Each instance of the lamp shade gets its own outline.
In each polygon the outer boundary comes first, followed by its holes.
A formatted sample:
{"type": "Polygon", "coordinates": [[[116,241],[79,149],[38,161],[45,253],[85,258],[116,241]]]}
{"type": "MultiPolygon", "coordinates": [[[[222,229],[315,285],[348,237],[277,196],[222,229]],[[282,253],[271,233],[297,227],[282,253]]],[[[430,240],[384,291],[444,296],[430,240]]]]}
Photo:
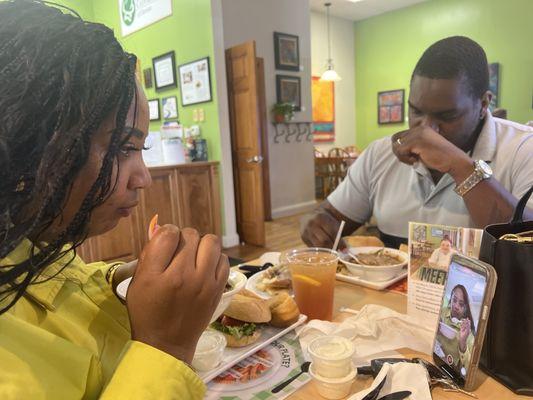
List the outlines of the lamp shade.
{"type": "Polygon", "coordinates": [[[321,76],[320,80],[323,81],[335,81],[333,82],[339,81],[342,79],[334,69],[327,69],[321,76]]]}

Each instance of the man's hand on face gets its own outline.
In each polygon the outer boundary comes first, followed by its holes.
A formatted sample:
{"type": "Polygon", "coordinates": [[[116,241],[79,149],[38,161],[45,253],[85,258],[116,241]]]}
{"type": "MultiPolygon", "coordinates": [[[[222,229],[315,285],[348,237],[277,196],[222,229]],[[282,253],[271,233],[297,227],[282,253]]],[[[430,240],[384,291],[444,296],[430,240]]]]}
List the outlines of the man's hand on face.
{"type": "Polygon", "coordinates": [[[473,160],[465,153],[429,126],[423,125],[418,125],[410,129],[399,132],[392,136],[392,150],[401,162],[411,165],[420,160],[427,168],[438,171],[442,173],[448,173],[453,177],[460,180],[464,179],[474,170],[473,160]]]}

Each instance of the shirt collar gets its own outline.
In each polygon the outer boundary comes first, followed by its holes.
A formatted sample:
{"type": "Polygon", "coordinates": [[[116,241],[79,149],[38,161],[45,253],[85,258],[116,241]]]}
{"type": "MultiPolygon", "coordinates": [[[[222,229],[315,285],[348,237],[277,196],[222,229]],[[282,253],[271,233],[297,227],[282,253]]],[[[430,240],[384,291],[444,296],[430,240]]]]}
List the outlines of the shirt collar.
{"type": "Polygon", "coordinates": [[[474,147],[471,158],[475,160],[483,160],[488,162],[492,161],[495,155],[497,145],[496,122],[488,109],[487,111],[484,124],[474,147]]]}
{"type": "MultiPolygon", "coordinates": [[[[68,268],[62,269],[72,260],[73,254],[69,251],[65,256],[47,266],[37,279],[37,283],[30,284],[25,291],[24,295],[30,298],[43,307],[51,311],[55,311],[54,301],[65,283],[68,279],[75,279],[79,280],[82,276],[69,276],[68,268]]],[[[5,259],[0,262],[0,265],[4,265],[17,264],[29,258],[32,247],[32,243],[28,239],[24,239],[19,246],[8,255],[5,259]]]]}

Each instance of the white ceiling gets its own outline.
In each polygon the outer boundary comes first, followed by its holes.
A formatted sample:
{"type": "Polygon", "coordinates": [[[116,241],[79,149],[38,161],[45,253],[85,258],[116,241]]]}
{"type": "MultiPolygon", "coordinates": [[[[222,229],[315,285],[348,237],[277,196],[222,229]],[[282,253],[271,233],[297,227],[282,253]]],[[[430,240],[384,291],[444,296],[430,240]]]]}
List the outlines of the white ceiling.
{"type": "MultiPolygon", "coordinates": [[[[355,21],[360,20],[384,13],[426,1],[428,0],[361,0],[356,2],[352,2],[348,0],[330,0],[331,4],[330,11],[330,15],[355,21]]],[[[328,0],[310,0],[311,10],[325,13],[325,4],[328,0]]]]}

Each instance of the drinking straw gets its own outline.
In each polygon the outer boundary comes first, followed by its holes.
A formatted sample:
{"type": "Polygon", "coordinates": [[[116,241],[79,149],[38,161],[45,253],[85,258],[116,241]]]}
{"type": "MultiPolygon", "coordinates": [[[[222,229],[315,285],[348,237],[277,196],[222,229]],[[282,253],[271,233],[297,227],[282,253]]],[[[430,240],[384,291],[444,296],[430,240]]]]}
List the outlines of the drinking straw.
{"type": "Polygon", "coordinates": [[[332,248],[333,251],[336,251],[339,243],[345,223],[344,219],[341,223],[338,231],[336,237],[334,244],[332,248]]]}

